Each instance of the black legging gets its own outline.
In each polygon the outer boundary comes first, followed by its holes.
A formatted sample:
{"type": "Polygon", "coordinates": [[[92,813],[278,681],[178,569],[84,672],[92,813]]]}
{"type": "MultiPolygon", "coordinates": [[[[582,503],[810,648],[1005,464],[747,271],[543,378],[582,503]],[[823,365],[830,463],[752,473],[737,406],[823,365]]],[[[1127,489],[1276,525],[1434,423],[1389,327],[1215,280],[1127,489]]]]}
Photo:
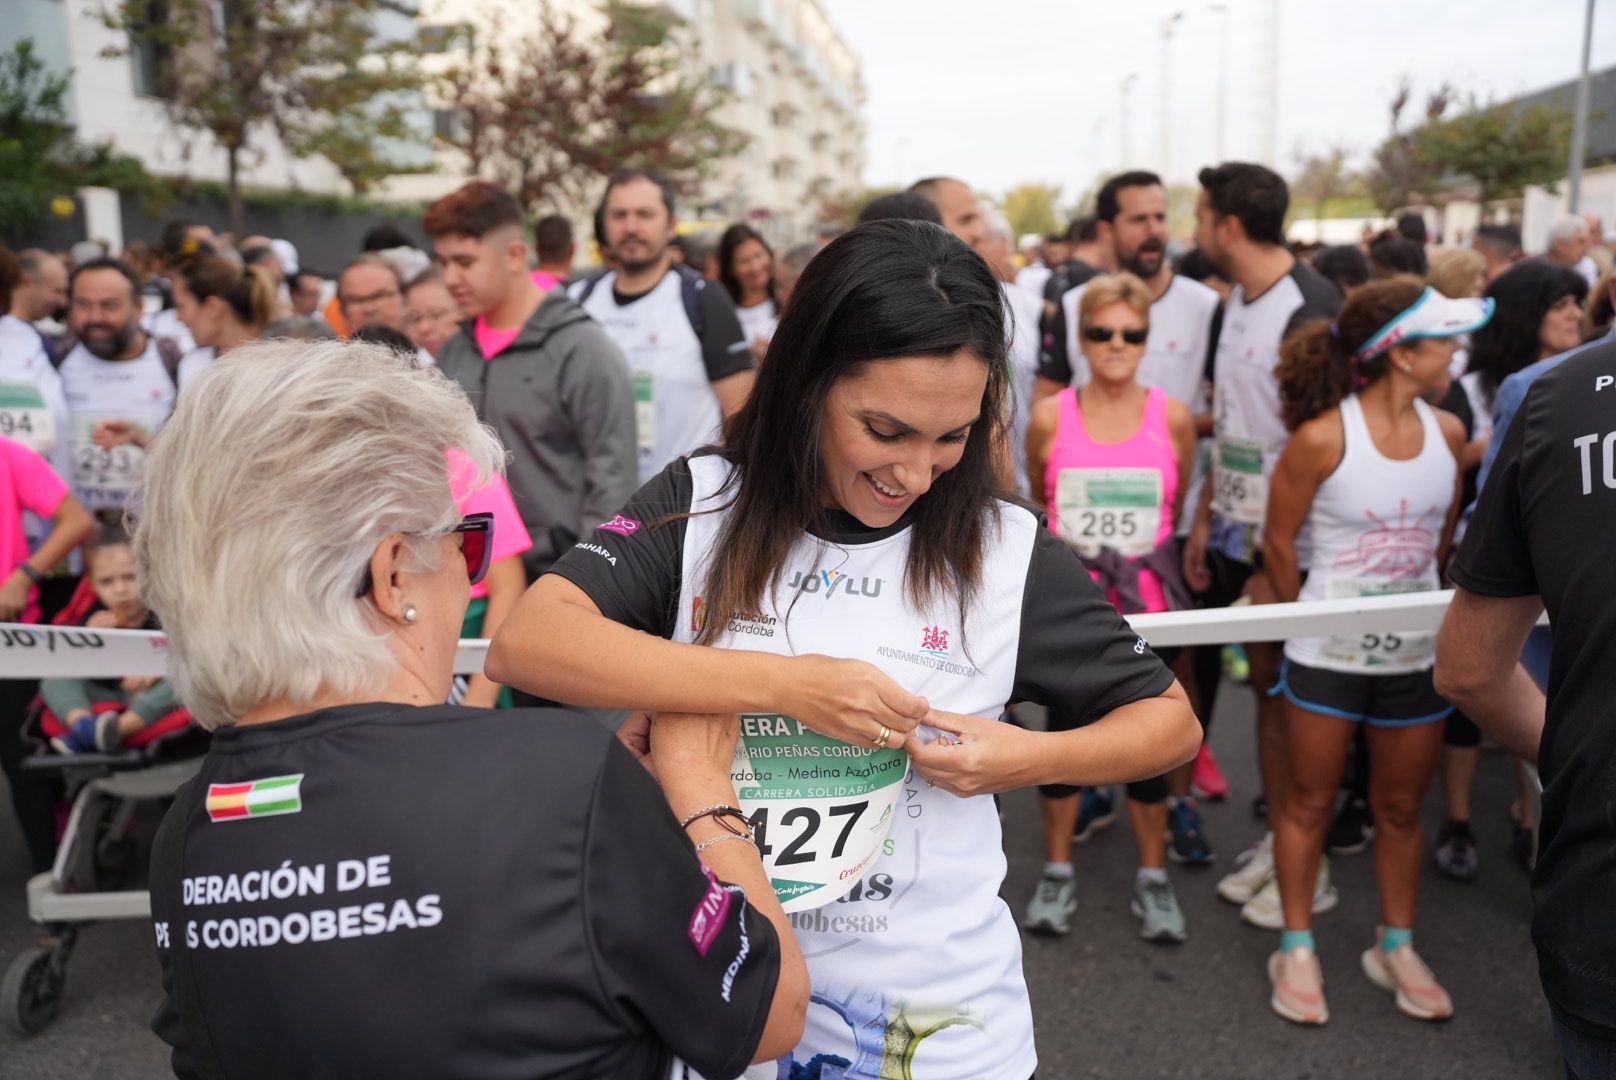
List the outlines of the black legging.
{"type": "Polygon", "coordinates": [[[56,808],[60,799],[60,785],[57,779],[47,774],[23,773],[19,766],[26,752],[22,739],[22,727],[28,707],[37,693],[38,682],[33,680],[0,680],[0,766],[10,787],[11,801],[25,840],[35,873],[51,869],[56,849],[56,808]]]}

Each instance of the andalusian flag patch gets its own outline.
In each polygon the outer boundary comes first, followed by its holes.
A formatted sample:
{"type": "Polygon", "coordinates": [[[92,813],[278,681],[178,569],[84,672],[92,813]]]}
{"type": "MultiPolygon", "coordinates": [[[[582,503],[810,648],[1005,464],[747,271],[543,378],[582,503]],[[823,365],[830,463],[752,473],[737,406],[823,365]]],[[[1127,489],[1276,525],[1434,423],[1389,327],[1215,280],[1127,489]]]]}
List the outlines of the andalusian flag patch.
{"type": "Polygon", "coordinates": [[[300,787],[304,774],[291,775],[267,778],[253,782],[236,784],[209,784],[206,805],[210,820],[214,822],[242,818],[298,813],[302,809],[300,787]]]}

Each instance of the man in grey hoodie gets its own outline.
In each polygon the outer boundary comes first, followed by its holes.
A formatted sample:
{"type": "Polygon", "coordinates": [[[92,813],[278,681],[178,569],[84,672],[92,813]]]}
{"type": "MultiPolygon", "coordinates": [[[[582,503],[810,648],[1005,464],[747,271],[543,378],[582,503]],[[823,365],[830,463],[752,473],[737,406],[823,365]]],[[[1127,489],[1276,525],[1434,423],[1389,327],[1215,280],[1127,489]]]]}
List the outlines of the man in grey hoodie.
{"type": "Polygon", "coordinates": [[[475,180],[431,205],[422,223],[434,242],[446,285],[467,320],[438,356],[439,369],[464,387],[482,419],[494,428],[511,453],[507,481],[534,545],[524,558],[530,581],[599,524],[610,522],[637,487],[637,455],[633,383],[626,359],[603,328],[562,292],[545,293],[532,279],[520,205],[509,193],[492,184],[475,180]]]}

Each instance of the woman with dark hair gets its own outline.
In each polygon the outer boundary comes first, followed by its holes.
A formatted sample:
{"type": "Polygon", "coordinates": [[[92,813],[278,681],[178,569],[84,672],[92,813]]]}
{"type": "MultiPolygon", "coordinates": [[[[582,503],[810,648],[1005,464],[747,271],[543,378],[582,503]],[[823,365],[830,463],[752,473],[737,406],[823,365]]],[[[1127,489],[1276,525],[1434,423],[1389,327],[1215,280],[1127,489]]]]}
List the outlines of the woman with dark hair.
{"type": "MultiPolygon", "coordinates": [[[[1537,259],[1516,264],[1493,281],[1485,292],[1497,305],[1494,319],[1471,338],[1467,369],[1442,403],[1466,428],[1466,441],[1458,456],[1464,484],[1460,508],[1474,505],[1479,471],[1494,432],[1494,398],[1504,379],[1525,367],[1575,347],[1581,342],[1581,304],[1587,292],[1586,281],[1573,269],[1537,259]]],[[[1457,711],[1447,719],[1443,765],[1445,820],[1438,835],[1433,859],[1439,872],[1453,880],[1469,881],[1479,874],[1479,855],[1471,823],[1473,786],[1479,766],[1481,734],[1477,725],[1457,711]]],[[[1524,767],[1518,769],[1519,796],[1513,808],[1512,853],[1529,872],[1534,854],[1533,785],[1524,767]]],[[[1462,512],[1454,539],[1461,539],[1468,523],[1468,512],[1462,512]]]]}
{"type": "MultiPolygon", "coordinates": [[[[1410,276],[1368,283],[1346,300],[1336,322],[1317,321],[1286,339],[1276,373],[1285,423],[1294,434],[1279,459],[1270,496],[1263,550],[1265,568],[1281,603],[1434,590],[1456,516],[1462,427],[1453,416],[1433,410],[1421,397],[1445,382],[1457,335],[1478,330],[1492,314],[1491,301],[1448,299],[1410,276]],[[1295,539],[1305,528],[1311,536],[1311,561],[1305,575],[1299,565],[1295,539]]],[[[1453,1003],[1412,948],[1412,937],[1423,848],[1418,809],[1435,771],[1443,740],[1443,720],[1453,711],[1433,687],[1434,634],[1353,634],[1288,640],[1276,694],[1283,693],[1290,786],[1275,823],[1275,861],[1284,921],[1280,948],[1268,960],[1272,1010],[1292,1022],[1321,1025],[1329,1018],[1311,927],[1316,880],[1347,755],[1361,724],[1366,728],[1382,926],[1360,962],[1370,981],[1393,994],[1400,1012],[1423,1020],[1451,1017],[1453,1003]]]]}
{"type": "Polygon", "coordinates": [[[773,252],[762,236],[748,225],[737,223],[726,229],[719,243],[719,278],[734,302],[743,332],[757,361],[762,362],[778,323],[779,313],[775,289],[773,252]]]}
{"type": "Polygon", "coordinates": [[[1369,280],[1371,275],[1370,263],[1357,245],[1338,245],[1324,248],[1312,258],[1311,263],[1317,272],[1335,285],[1345,297],[1369,280]]]}
{"type": "Polygon", "coordinates": [[[998,496],[995,474],[1008,363],[1001,292],[987,264],[958,239],[934,224],[894,220],[864,224],[833,241],[805,268],[748,404],[731,420],[725,444],[676,461],[535,584],[495,638],[486,669],[493,678],[554,700],[612,708],[671,708],[746,714],[732,779],[809,963],[814,1002],[794,1063],[837,1054],[853,1078],[910,1069],[924,1041],[927,1080],[1031,1076],[1037,1060],[1015,921],[998,894],[1006,866],[992,793],[1041,783],[1100,784],[1155,776],[1194,757],[1201,732],[1182,689],[1104,597],[1075,553],[1029,511],[998,496]],[[1036,733],[998,722],[1008,701],[1037,700],[1077,718],[1073,730],[1036,733]]]}

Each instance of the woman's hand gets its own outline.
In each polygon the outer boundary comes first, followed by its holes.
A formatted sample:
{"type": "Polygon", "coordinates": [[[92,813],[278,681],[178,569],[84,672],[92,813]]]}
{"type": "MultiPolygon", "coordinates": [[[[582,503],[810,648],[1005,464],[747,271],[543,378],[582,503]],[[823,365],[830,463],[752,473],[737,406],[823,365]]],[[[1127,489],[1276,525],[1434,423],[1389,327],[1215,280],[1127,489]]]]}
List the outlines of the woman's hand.
{"type": "Polygon", "coordinates": [[[86,621],[85,626],[90,629],[114,629],[118,627],[117,619],[114,613],[108,609],[101,609],[92,613],[86,621]]]}
{"type": "Polygon", "coordinates": [[[838,659],[816,655],[803,655],[789,661],[795,680],[786,697],[791,706],[782,710],[823,736],[863,747],[896,746],[925,719],[930,708],[927,700],[902,688],[878,668],[862,661],[838,659]],[[883,728],[889,729],[884,744],[878,740],[883,728]]]}
{"type": "Polygon", "coordinates": [[[132,695],[137,694],[149,689],[159,681],[159,677],[151,676],[131,676],[123,678],[120,682],[120,688],[125,694],[132,695]]]}
{"type": "Polygon", "coordinates": [[[1208,524],[1198,521],[1193,527],[1185,542],[1183,550],[1183,573],[1186,582],[1194,592],[1204,592],[1211,587],[1212,581],[1207,560],[1210,529],[1208,524]]]}
{"type": "Polygon", "coordinates": [[[10,622],[16,620],[27,605],[31,580],[21,569],[15,569],[5,580],[4,584],[0,588],[0,622],[10,622]]]}
{"type": "Polygon", "coordinates": [[[634,712],[627,717],[617,732],[617,738],[643,767],[656,779],[656,773],[650,753],[651,716],[644,712],[634,712]]]}
{"type": "Polygon", "coordinates": [[[946,733],[929,744],[922,741],[918,733],[911,733],[904,743],[915,769],[928,783],[962,797],[1000,792],[1026,786],[1025,771],[1035,752],[1032,744],[1037,736],[1011,724],[970,715],[931,711],[924,722],[946,733]]]}

